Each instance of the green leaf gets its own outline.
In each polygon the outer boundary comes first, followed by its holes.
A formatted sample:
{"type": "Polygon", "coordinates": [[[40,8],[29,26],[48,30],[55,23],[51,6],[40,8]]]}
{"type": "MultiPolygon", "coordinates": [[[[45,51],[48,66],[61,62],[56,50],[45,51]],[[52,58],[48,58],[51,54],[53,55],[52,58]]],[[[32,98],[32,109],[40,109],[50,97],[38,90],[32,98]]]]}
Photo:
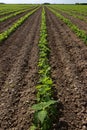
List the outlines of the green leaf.
{"type": "Polygon", "coordinates": [[[47,111],[45,110],[41,110],[43,111],[38,112],[38,119],[41,121],[42,125],[47,115],[47,111]]]}
{"type": "Polygon", "coordinates": [[[50,87],[46,85],[42,85],[42,87],[38,89],[38,92],[42,95],[44,95],[50,92],[47,92],[51,90],[51,88],[50,87]]]}
{"type": "Polygon", "coordinates": [[[58,101],[53,100],[49,100],[48,103],[47,101],[44,107],[45,108],[49,107],[49,106],[58,102],[58,101]]]}
{"type": "Polygon", "coordinates": [[[38,89],[40,89],[44,86],[42,85],[37,85],[36,88],[38,89]]]}
{"type": "Polygon", "coordinates": [[[43,85],[44,84],[48,85],[52,85],[53,83],[51,78],[47,76],[43,77],[40,79],[40,81],[43,85]]]}
{"type": "Polygon", "coordinates": [[[30,130],[36,130],[36,126],[34,125],[30,127],[30,130]]]}
{"type": "Polygon", "coordinates": [[[36,104],[33,105],[32,108],[33,109],[36,111],[38,111],[46,108],[53,104],[57,103],[59,101],[52,100],[50,100],[46,102],[43,102],[36,104]]]}
{"type": "Polygon", "coordinates": [[[40,102],[42,103],[35,104],[32,106],[32,110],[33,109],[36,111],[42,110],[44,108],[45,102],[40,102]]]}

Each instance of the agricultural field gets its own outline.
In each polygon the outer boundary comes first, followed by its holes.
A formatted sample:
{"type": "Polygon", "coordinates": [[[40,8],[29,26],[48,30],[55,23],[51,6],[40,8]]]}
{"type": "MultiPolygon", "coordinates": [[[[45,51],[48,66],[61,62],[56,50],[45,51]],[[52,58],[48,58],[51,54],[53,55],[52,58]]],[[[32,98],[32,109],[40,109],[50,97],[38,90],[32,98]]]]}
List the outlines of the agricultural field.
{"type": "Polygon", "coordinates": [[[27,5],[29,4],[21,5],[12,5],[0,4],[0,130],[87,130],[87,6],[83,5],[27,5]]]}

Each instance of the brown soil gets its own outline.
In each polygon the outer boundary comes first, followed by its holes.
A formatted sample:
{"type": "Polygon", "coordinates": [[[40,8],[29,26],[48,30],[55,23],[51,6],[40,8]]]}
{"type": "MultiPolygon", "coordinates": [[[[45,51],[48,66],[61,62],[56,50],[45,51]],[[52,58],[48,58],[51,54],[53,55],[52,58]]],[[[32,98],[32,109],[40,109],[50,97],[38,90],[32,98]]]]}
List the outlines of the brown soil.
{"type": "MultiPolygon", "coordinates": [[[[17,11],[6,13],[8,14],[0,14],[0,18],[7,16],[16,12],[18,11],[16,10],[17,11]]],[[[31,6],[29,10],[31,10],[35,8],[37,8],[32,6],[32,9],[31,6]]],[[[20,8],[20,10],[21,10],[21,9],[20,8]]]]}
{"type": "Polygon", "coordinates": [[[10,12],[6,14],[2,14],[2,16],[0,13],[0,18],[2,18],[11,14],[13,14],[13,12],[10,12]]]}
{"type": "Polygon", "coordinates": [[[69,15],[66,13],[59,11],[58,12],[64,16],[66,18],[70,19],[72,23],[76,25],[76,27],[77,25],[79,29],[84,30],[85,30],[87,34],[87,24],[85,21],[79,19],[69,15]]]}
{"type": "Polygon", "coordinates": [[[58,122],[55,124],[56,126],[55,130],[87,130],[87,47],[83,42],[79,40],[76,36],[66,25],[47,9],[46,10],[46,14],[47,26],[48,36],[49,46],[51,50],[50,57],[50,64],[52,69],[51,71],[51,75],[53,79],[54,83],[54,90],[56,87],[56,99],[57,97],[60,101],[60,105],[61,104],[58,109],[59,112],[58,117],[59,122],[58,122]]]}
{"type": "Polygon", "coordinates": [[[35,8],[33,8],[20,14],[6,20],[2,22],[0,22],[0,33],[1,33],[7,29],[11,26],[12,26],[14,22],[15,22],[20,18],[25,15],[29,12],[33,10],[35,8]]]}
{"type": "MultiPolygon", "coordinates": [[[[83,13],[75,11],[71,11],[70,10],[71,14],[76,14],[74,15],[85,17],[83,18],[87,19],[87,15],[86,12],[81,12],[83,13]]],[[[83,19],[83,21],[84,21],[84,20],[83,19]]]]}
{"type": "MultiPolygon", "coordinates": [[[[87,16],[86,12],[81,13],[76,11],[71,11],[71,14],[75,14],[75,15],[84,17],[86,20],[87,16]]],[[[83,19],[83,21],[84,21],[84,20],[83,19]]]]}
{"type": "Polygon", "coordinates": [[[0,130],[28,130],[31,124],[32,118],[32,113],[33,113],[31,109],[32,104],[34,103],[36,99],[35,96],[35,86],[37,82],[38,76],[38,69],[37,65],[38,59],[38,48],[39,34],[41,18],[41,9],[39,9],[39,10],[29,17],[22,26],[17,29],[16,32],[11,35],[7,40],[0,45],[0,91],[0,130]]]}

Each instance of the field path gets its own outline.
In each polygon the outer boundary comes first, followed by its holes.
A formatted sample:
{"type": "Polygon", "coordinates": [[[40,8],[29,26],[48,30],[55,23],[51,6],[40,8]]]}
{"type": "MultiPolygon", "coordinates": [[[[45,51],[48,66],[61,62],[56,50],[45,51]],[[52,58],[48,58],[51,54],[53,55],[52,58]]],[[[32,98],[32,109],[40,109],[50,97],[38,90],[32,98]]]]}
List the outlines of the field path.
{"type": "Polygon", "coordinates": [[[0,79],[0,125],[0,130],[28,130],[32,120],[32,114],[31,107],[32,105],[35,101],[35,86],[37,82],[38,76],[38,70],[37,66],[38,58],[38,46],[39,36],[41,17],[41,9],[39,9],[39,10],[29,17],[22,26],[17,29],[16,32],[11,35],[5,42],[0,45],[0,74],[1,72],[0,79]]]}
{"type": "Polygon", "coordinates": [[[46,14],[47,26],[48,36],[49,46],[51,50],[50,57],[50,61],[51,69],[52,67],[51,73],[54,83],[55,89],[56,87],[57,98],[60,99],[61,105],[60,110],[57,110],[61,112],[60,113],[58,116],[59,120],[59,123],[57,122],[56,130],[87,130],[87,46],[75,36],[75,34],[60,20],[53,14],[47,9],[46,10],[46,14]]]}

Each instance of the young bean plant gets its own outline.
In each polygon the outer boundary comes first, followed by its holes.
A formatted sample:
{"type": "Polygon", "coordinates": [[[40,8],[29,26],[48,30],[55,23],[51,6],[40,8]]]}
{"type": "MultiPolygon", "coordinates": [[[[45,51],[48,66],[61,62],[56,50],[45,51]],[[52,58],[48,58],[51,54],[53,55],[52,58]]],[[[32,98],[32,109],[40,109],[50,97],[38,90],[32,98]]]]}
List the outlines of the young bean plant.
{"type": "Polygon", "coordinates": [[[52,96],[53,93],[52,90],[53,83],[51,78],[50,75],[50,69],[51,69],[49,65],[48,56],[50,51],[48,47],[47,37],[46,20],[45,15],[45,11],[43,7],[42,14],[42,18],[40,34],[40,38],[38,46],[39,46],[39,60],[38,64],[39,68],[39,82],[37,86],[36,85],[37,95],[37,100],[36,104],[33,105],[32,108],[35,112],[34,115],[34,119],[33,124],[30,129],[31,130],[50,130],[52,127],[52,123],[55,117],[56,113],[56,106],[58,101],[55,101],[52,96]]]}

